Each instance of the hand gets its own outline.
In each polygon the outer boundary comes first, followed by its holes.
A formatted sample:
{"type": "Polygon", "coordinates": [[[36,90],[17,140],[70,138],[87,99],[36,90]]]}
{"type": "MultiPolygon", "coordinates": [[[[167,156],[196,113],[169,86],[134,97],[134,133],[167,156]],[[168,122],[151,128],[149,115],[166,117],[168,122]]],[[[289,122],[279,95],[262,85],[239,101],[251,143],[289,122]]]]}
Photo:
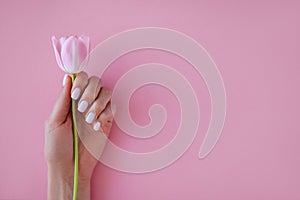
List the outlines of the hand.
{"type": "MultiPolygon", "coordinates": [[[[48,199],[72,199],[73,177],[74,173],[73,168],[74,163],[73,158],[73,139],[71,107],[71,97],[76,100],[76,105],[78,112],[76,113],[78,134],[84,135],[93,134],[104,134],[108,136],[112,125],[114,109],[110,103],[111,97],[111,90],[105,87],[102,87],[100,79],[94,76],[89,78],[85,72],[77,74],[72,87],[71,77],[67,76],[64,80],[64,86],[58,97],[53,110],[45,125],[45,154],[48,166],[48,199]]],[[[78,199],[90,199],[90,180],[97,161],[89,152],[85,147],[79,137],[78,144],[79,161],[78,194],[78,199]]],[[[99,141],[99,148],[103,150],[105,143],[99,141]]]]}

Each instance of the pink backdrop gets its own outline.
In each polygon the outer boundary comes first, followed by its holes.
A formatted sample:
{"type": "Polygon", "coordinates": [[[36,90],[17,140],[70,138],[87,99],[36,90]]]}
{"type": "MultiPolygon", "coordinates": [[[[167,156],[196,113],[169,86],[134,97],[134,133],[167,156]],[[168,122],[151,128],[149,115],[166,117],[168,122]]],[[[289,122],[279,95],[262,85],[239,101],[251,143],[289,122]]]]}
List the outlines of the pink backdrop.
{"type": "MultiPolygon", "coordinates": [[[[209,156],[203,160],[198,160],[198,152],[208,126],[210,109],[209,95],[202,78],[197,75],[189,65],[174,55],[153,50],[147,50],[131,53],[119,59],[111,65],[103,76],[104,84],[113,87],[117,78],[134,66],[147,62],[157,62],[167,64],[175,68],[188,78],[196,90],[202,117],[198,133],[191,147],[176,163],[164,169],[151,173],[138,175],[123,173],[109,168],[99,163],[96,169],[92,182],[92,199],[126,200],[147,199],[197,200],[202,199],[218,200],[223,199],[300,199],[300,157],[299,104],[300,100],[299,89],[300,81],[299,76],[300,14],[300,4],[296,1],[253,1],[249,3],[238,1],[128,1],[56,1],[0,1],[0,50],[1,60],[0,77],[1,96],[0,111],[0,199],[46,199],[47,169],[43,154],[44,136],[44,121],[50,112],[61,85],[63,74],[57,66],[50,41],[52,35],[60,36],[72,34],[84,34],[90,36],[92,43],[92,48],[108,37],[121,31],[138,27],[155,26],[173,29],[187,34],[204,46],[216,63],[223,77],[227,95],[227,113],[226,122],[220,140],[209,156]]],[[[144,124],[148,122],[147,110],[153,103],[162,103],[167,110],[169,118],[163,134],[148,140],[135,140],[125,135],[114,125],[111,139],[118,145],[128,150],[140,152],[154,150],[163,145],[173,137],[170,132],[178,126],[179,108],[173,96],[163,88],[149,86],[137,91],[133,96],[130,107],[133,118],[137,123],[144,124]]]]}

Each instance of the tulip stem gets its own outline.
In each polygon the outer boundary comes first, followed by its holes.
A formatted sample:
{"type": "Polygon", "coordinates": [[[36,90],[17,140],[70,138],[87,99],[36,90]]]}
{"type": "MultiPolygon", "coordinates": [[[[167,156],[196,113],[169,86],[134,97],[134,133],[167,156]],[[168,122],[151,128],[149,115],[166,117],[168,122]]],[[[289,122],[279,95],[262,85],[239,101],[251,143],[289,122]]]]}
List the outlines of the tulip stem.
{"type": "MultiPolygon", "coordinates": [[[[74,161],[74,178],[73,195],[73,200],[76,200],[77,198],[78,180],[78,137],[77,132],[76,115],[76,104],[75,100],[72,99],[72,111],[73,129],[73,143],[74,161]]],[[[74,81],[76,76],[75,73],[72,73],[72,85],[74,81]]]]}

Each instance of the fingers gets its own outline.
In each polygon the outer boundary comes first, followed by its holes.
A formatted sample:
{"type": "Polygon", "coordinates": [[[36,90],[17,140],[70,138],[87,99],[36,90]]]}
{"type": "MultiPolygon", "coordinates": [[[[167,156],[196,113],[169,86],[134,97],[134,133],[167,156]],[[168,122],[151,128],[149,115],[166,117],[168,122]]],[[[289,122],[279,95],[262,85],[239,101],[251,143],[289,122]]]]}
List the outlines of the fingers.
{"type": "Polygon", "coordinates": [[[103,87],[100,92],[98,96],[93,103],[90,108],[88,112],[87,113],[86,118],[86,122],[88,123],[92,123],[100,114],[107,106],[111,98],[112,93],[111,90],[105,87],[103,87]]]}
{"type": "Polygon", "coordinates": [[[87,109],[93,102],[97,97],[99,93],[101,87],[101,83],[100,79],[94,76],[93,76],[88,80],[88,84],[87,86],[83,92],[83,93],[79,101],[78,106],[78,111],[83,113],[86,112],[87,109]]]}
{"type": "Polygon", "coordinates": [[[71,102],[70,94],[72,82],[71,79],[71,77],[67,75],[65,75],[63,82],[64,87],[63,88],[58,97],[56,101],[52,112],[49,118],[48,122],[53,125],[56,126],[57,126],[65,122],[67,117],[69,114],[71,102]]]}
{"type": "Polygon", "coordinates": [[[88,75],[84,72],[80,72],[76,77],[72,87],[71,98],[77,100],[78,100],[78,105],[77,110],[85,115],[85,121],[92,126],[95,131],[102,131],[108,135],[112,123],[113,115],[113,111],[112,107],[110,103],[112,92],[109,88],[102,87],[101,81],[98,77],[94,76],[88,78],[88,75]]]}
{"type": "Polygon", "coordinates": [[[71,98],[75,100],[79,99],[79,97],[80,97],[82,93],[85,89],[88,84],[88,76],[86,72],[81,72],[77,74],[73,84],[71,94],[71,98]]]}
{"type": "Polygon", "coordinates": [[[115,106],[112,106],[111,102],[109,102],[105,109],[101,112],[98,118],[94,124],[94,130],[97,131],[102,129],[102,133],[103,131],[107,137],[108,136],[111,128],[112,126],[113,118],[116,111],[116,110],[115,106]],[[99,129],[98,127],[99,125],[99,129]]]}

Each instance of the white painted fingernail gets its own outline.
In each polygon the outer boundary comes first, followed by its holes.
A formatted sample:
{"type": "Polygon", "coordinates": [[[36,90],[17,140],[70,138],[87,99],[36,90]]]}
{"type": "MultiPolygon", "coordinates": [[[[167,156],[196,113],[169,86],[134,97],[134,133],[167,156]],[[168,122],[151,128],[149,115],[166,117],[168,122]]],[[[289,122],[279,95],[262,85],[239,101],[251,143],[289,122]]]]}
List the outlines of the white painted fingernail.
{"type": "Polygon", "coordinates": [[[95,131],[99,131],[101,124],[100,122],[96,122],[93,127],[93,128],[95,131]]]}
{"type": "Polygon", "coordinates": [[[67,80],[68,74],[65,74],[64,76],[62,85],[65,86],[67,80]]]}
{"type": "Polygon", "coordinates": [[[87,116],[86,118],[86,122],[89,123],[91,123],[93,120],[95,116],[95,113],[94,112],[90,112],[87,116]]]}
{"type": "Polygon", "coordinates": [[[79,88],[75,88],[71,95],[71,98],[75,100],[77,100],[79,97],[80,93],[80,89],[79,88]]]}
{"type": "Polygon", "coordinates": [[[81,102],[78,107],[78,111],[80,112],[84,112],[87,108],[88,106],[88,102],[84,100],[82,101],[81,102]]]}

